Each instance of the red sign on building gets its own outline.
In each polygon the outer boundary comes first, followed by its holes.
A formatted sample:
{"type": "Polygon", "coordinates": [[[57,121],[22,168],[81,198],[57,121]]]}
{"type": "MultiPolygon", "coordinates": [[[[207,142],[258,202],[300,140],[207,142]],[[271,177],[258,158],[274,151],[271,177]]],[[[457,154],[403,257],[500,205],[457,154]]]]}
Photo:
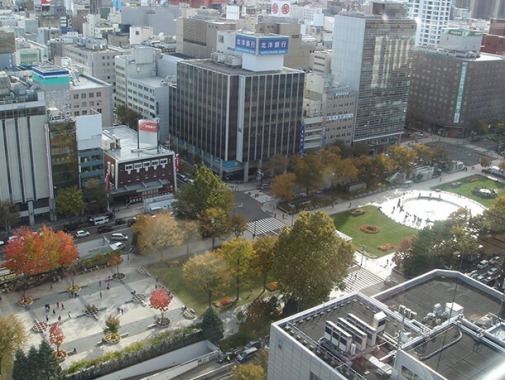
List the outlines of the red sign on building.
{"type": "Polygon", "coordinates": [[[180,156],[178,152],[175,156],[175,162],[176,172],[179,172],[180,160],[180,156]]]}
{"type": "Polygon", "coordinates": [[[142,131],[153,132],[157,132],[157,124],[155,121],[143,120],[139,120],[138,125],[138,129],[142,131]]]}

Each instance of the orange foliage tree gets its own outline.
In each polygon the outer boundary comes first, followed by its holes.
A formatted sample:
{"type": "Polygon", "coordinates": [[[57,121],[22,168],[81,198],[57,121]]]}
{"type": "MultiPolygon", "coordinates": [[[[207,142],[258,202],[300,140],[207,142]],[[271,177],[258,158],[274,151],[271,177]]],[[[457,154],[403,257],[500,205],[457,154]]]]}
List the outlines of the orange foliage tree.
{"type": "MultiPolygon", "coordinates": [[[[5,248],[5,267],[13,273],[17,275],[23,275],[25,278],[54,270],[60,267],[67,267],[76,263],[79,253],[74,243],[72,236],[65,233],[63,231],[55,232],[50,228],[43,226],[39,232],[33,232],[26,227],[22,227],[14,232],[17,239],[10,240],[5,248]]],[[[26,286],[23,286],[23,300],[25,300],[25,290],[26,286]]]]}
{"type": "Polygon", "coordinates": [[[113,254],[112,254],[108,262],[108,263],[110,266],[114,266],[115,265],[117,269],[117,272],[115,273],[119,274],[119,265],[122,261],[122,260],[119,255],[113,254]]]}
{"type": "Polygon", "coordinates": [[[163,289],[158,289],[160,290],[156,290],[152,291],[150,298],[150,303],[152,308],[157,309],[161,311],[161,317],[163,320],[164,312],[168,310],[168,307],[173,298],[173,295],[168,295],[166,291],[163,289]]]}
{"type": "Polygon", "coordinates": [[[54,323],[49,330],[50,342],[56,346],[56,350],[57,354],[60,353],[60,348],[63,343],[65,337],[59,323],[54,323]]]}

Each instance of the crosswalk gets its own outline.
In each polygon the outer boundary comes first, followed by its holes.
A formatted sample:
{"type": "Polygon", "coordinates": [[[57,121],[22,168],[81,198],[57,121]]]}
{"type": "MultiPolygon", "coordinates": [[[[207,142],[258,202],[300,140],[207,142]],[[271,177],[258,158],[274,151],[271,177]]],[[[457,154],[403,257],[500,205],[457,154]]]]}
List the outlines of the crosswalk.
{"type": "Polygon", "coordinates": [[[367,288],[384,282],[384,280],[373,273],[359,266],[350,268],[349,274],[344,280],[346,285],[345,292],[350,293],[360,291],[367,288]]]}
{"type": "Polygon", "coordinates": [[[254,235],[259,236],[263,235],[272,234],[277,235],[280,230],[286,225],[282,222],[274,218],[266,218],[250,222],[247,224],[249,232],[254,235]]]}

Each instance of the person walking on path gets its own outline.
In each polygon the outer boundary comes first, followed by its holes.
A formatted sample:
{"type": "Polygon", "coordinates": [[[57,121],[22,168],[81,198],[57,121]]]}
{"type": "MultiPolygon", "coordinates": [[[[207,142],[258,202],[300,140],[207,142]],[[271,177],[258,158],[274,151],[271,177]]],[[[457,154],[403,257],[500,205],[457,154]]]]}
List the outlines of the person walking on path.
{"type": "Polygon", "coordinates": [[[53,307],[53,315],[57,314],[56,313],[55,309],[53,307]]]}
{"type": "Polygon", "coordinates": [[[56,302],[56,305],[59,310],[59,302],[56,302]]]}
{"type": "Polygon", "coordinates": [[[67,317],[72,318],[71,316],[71,313],[69,310],[68,315],[69,316],[67,317]]]}
{"type": "Polygon", "coordinates": [[[48,322],[48,318],[49,319],[47,314],[46,317],[46,322],[48,322]]]}
{"type": "Polygon", "coordinates": [[[100,290],[99,296],[100,294],[100,298],[102,298],[102,292],[100,290]]]}
{"type": "Polygon", "coordinates": [[[110,289],[110,285],[108,282],[106,288],[108,290],[110,289]]]}
{"type": "Polygon", "coordinates": [[[61,304],[62,310],[66,309],[64,307],[63,301],[61,304]]]}
{"type": "Polygon", "coordinates": [[[101,279],[99,282],[99,289],[101,286],[101,279]]]}

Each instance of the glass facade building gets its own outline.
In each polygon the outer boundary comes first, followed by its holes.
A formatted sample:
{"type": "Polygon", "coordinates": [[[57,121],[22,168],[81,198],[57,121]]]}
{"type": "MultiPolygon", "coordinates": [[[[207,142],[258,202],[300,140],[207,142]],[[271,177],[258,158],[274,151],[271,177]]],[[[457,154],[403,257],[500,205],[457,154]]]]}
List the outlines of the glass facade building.
{"type": "Polygon", "coordinates": [[[53,185],[57,194],[58,189],[64,189],[73,186],[79,186],[78,171],[78,158],[77,149],[76,126],[75,121],[70,119],[57,122],[49,122],[49,134],[50,154],[53,185]]]}
{"type": "Polygon", "coordinates": [[[301,134],[304,79],[304,71],[285,68],[278,71],[254,72],[208,60],[179,61],[177,72],[177,86],[172,88],[169,101],[170,109],[170,119],[169,132],[172,138],[177,138],[180,147],[200,156],[207,165],[224,177],[248,180],[248,175],[253,175],[260,166],[262,161],[276,154],[290,155],[299,151],[301,134]]]}
{"type": "Polygon", "coordinates": [[[411,55],[414,45],[416,30],[416,22],[405,18],[353,15],[336,15],[335,22],[332,67],[332,73],[339,84],[348,86],[358,92],[356,107],[356,117],[353,135],[353,142],[363,142],[370,145],[372,154],[384,152],[388,146],[396,143],[403,132],[404,128],[411,73],[411,55]]]}

